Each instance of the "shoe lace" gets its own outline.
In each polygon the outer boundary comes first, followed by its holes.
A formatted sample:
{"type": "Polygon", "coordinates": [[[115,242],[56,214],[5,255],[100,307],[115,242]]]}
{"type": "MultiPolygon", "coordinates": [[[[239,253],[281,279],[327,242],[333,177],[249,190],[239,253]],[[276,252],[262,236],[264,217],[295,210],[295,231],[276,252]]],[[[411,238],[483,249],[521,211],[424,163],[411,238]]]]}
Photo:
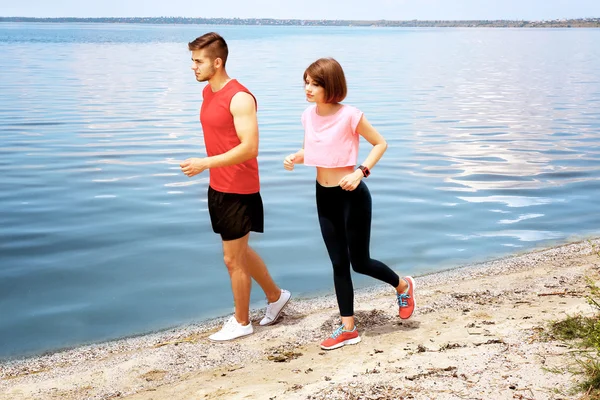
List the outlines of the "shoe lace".
{"type": "Polygon", "coordinates": [[[268,299],[266,300],[267,304],[266,311],[268,312],[272,309],[272,305],[275,303],[269,303],[268,299]]]}
{"type": "Polygon", "coordinates": [[[226,330],[231,329],[237,325],[237,321],[234,316],[232,316],[227,320],[223,326],[223,329],[226,330]]]}
{"type": "Polygon", "coordinates": [[[267,315],[265,316],[271,317],[271,316],[273,309],[273,304],[275,303],[269,303],[267,299],[267,304],[265,314],[267,315]]]}
{"type": "Polygon", "coordinates": [[[334,330],[331,336],[334,340],[335,339],[340,335],[342,334],[344,326],[343,325],[334,330]]]}
{"type": "Polygon", "coordinates": [[[410,297],[411,296],[406,293],[401,293],[403,294],[397,294],[397,299],[399,307],[408,307],[408,301],[407,301],[410,297]]]}

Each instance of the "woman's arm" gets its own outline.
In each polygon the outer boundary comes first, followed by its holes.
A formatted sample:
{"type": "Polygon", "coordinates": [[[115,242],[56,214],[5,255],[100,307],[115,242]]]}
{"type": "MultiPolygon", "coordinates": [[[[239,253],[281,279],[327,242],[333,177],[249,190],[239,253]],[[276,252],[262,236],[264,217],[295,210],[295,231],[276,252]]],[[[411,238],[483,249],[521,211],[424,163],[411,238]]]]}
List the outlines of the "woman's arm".
{"type": "Polygon", "coordinates": [[[294,165],[297,164],[303,164],[304,162],[304,142],[302,148],[295,153],[293,153],[287,156],[284,160],[284,168],[287,170],[291,171],[294,169],[294,165]]]}
{"type": "MultiPolygon", "coordinates": [[[[387,143],[383,137],[369,122],[363,114],[357,126],[357,132],[373,145],[373,147],[365,160],[361,165],[371,170],[381,158],[387,149],[387,143]]],[[[361,169],[356,169],[354,172],[343,177],[339,184],[342,189],[350,191],[355,190],[365,176],[361,169]]]]}
{"type": "Polygon", "coordinates": [[[357,132],[369,142],[373,147],[362,164],[370,170],[377,164],[387,149],[388,146],[386,141],[382,135],[374,128],[364,115],[363,115],[357,127],[357,132]]]}

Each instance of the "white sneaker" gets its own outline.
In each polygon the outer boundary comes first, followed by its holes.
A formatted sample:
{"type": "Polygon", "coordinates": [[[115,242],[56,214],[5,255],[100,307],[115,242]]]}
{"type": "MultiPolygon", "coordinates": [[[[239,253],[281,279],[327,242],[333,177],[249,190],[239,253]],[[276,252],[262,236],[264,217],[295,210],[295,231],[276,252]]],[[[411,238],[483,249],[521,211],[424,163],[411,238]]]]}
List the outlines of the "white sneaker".
{"type": "Polygon", "coordinates": [[[281,294],[279,299],[275,302],[267,304],[266,313],[264,318],[260,321],[259,325],[263,326],[272,324],[276,321],[279,316],[281,312],[288,303],[291,297],[291,293],[286,290],[281,290],[281,294]]]}
{"type": "Polygon", "coordinates": [[[248,335],[253,334],[253,328],[251,323],[245,326],[238,323],[233,315],[223,326],[221,330],[209,336],[209,340],[214,341],[227,341],[231,340],[248,335]]]}

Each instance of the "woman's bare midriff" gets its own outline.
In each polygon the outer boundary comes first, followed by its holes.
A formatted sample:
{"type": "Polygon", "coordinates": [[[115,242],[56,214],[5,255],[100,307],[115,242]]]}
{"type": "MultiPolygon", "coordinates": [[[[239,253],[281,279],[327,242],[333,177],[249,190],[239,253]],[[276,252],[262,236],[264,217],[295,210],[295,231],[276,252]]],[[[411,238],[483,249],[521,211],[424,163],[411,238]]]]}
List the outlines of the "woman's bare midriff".
{"type": "Polygon", "coordinates": [[[317,181],[321,186],[328,187],[334,187],[339,185],[339,183],[343,177],[354,172],[355,168],[354,166],[346,166],[348,167],[330,168],[317,167],[317,181]]]}

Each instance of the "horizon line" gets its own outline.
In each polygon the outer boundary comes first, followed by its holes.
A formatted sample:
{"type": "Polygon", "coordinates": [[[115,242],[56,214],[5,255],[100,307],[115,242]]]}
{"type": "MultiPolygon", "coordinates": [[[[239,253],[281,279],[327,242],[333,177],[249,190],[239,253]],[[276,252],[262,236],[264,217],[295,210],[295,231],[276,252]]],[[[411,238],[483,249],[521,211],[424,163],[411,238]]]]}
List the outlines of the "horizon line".
{"type": "Polygon", "coordinates": [[[113,16],[109,17],[75,17],[71,16],[49,17],[6,16],[0,16],[0,19],[43,19],[47,20],[56,19],[146,19],[161,19],[165,18],[174,19],[186,19],[209,20],[213,19],[226,20],[236,20],[245,21],[243,20],[291,21],[324,22],[322,21],[341,22],[359,21],[362,22],[471,22],[480,21],[503,22],[537,22],[560,21],[600,20],[600,17],[582,17],[570,18],[566,17],[543,19],[493,19],[486,18],[470,19],[331,19],[327,18],[315,19],[293,18],[254,17],[197,17],[175,16],[125,16],[117,17],[113,16]]]}

